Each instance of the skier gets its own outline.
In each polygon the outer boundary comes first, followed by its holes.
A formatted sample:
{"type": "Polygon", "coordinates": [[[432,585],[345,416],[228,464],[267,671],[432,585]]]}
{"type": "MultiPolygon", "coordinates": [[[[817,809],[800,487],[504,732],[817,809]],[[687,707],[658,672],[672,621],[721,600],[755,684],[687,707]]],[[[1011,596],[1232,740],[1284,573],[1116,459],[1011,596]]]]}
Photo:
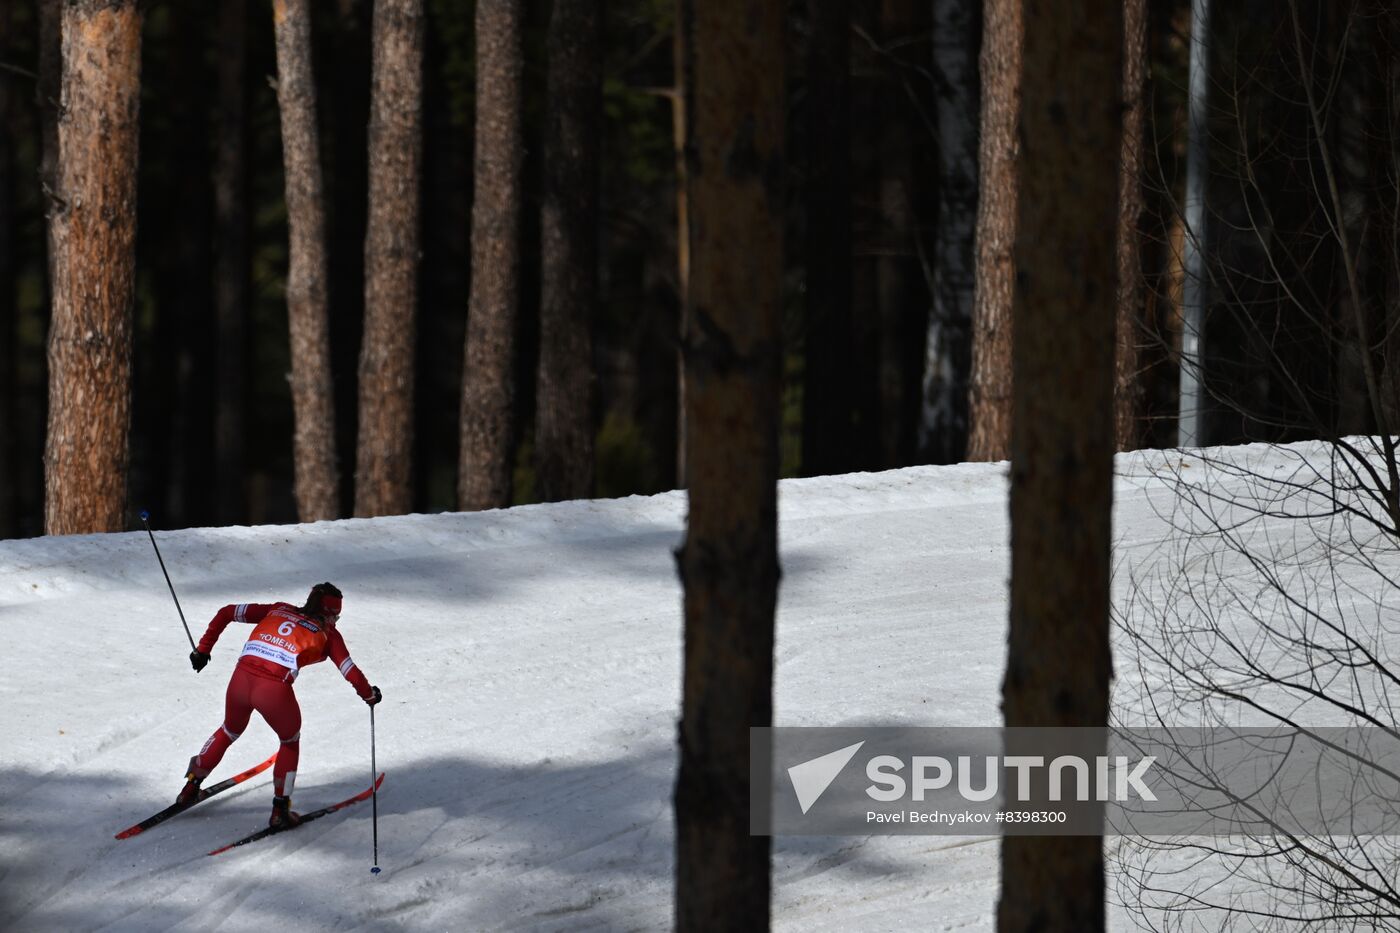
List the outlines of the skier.
{"type": "Polygon", "coordinates": [[[257,710],[282,741],[274,768],[274,800],[269,825],[277,829],[297,825],[301,818],[289,808],[298,763],[301,714],[292,685],[302,667],[330,658],[368,706],[380,703],[381,693],[354,664],[336,625],[342,606],[342,592],[329,582],[314,585],[304,606],[296,607],[288,603],[227,605],[216,614],[190,658],[193,669],[200,672],[210,660],[210,652],[224,629],[234,620],[255,626],[244,644],[227,689],[224,721],[189,763],[185,785],[177,797],[179,803],[196,798],[201,781],[217,766],[227,749],[246,728],[253,710],[257,710]]]}

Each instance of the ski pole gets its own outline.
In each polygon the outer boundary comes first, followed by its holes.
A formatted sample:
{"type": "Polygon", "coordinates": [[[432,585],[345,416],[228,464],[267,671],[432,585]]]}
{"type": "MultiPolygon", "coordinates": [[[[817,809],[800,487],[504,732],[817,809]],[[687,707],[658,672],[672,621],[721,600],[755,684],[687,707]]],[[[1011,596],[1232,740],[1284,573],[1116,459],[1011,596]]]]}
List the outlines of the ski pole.
{"type": "Polygon", "coordinates": [[[371,730],[372,796],[373,856],[374,864],[370,872],[377,875],[381,870],[378,865],[377,848],[377,784],[378,776],[375,749],[375,725],[374,706],[370,705],[371,730]]]}
{"type": "Polygon", "coordinates": [[[139,516],[145,526],[156,554],[181,620],[193,652],[197,649],[179,603],[178,598],[163,561],[148,521],[149,517],[149,511],[142,510],[139,516]]]}

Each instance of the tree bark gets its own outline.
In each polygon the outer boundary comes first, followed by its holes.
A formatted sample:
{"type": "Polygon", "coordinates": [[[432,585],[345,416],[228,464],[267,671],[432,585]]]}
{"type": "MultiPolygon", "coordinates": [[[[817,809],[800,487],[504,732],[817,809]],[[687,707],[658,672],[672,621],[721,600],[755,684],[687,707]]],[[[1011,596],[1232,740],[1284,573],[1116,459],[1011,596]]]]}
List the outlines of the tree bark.
{"type": "MultiPolygon", "coordinates": [[[[687,149],[683,53],[680,28],[679,0],[677,0],[677,20],[673,35],[673,62],[674,84],[671,95],[672,111],[673,145],[675,156],[676,188],[678,318],[677,339],[684,334],[688,317],[690,258],[686,164],[687,149]]],[[[686,464],[686,374],[684,353],[677,353],[676,488],[687,487],[686,464]]],[[[839,4],[846,0],[835,0],[839,4]]]]}
{"type": "Polygon", "coordinates": [[[933,310],[927,331],[919,443],[921,458],[928,462],[951,463],[962,461],[968,446],[968,389],[971,333],[976,285],[975,245],[978,202],[978,115],[980,86],[976,61],[981,19],[981,0],[934,0],[933,59],[937,83],[935,108],[938,132],[938,204],[933,256],[934,278],[933,310]]]}
{"type": "Polygon", "coordinates": [[[980,63],[982,84],[979,193],[976,238],[977,270],[972,327],[972,360],[969,393],[970,432],[967,456],[972,461],[1004,460],[1010,456],[1012,370],[1011,359],[1012,331],[1013,243],[1015,238],[1020,158],[1016,130],[1021,93],[1021,67],[1023,36],[1022,0],[987,0],[984,10],[983,44],[980,63]]]}
{"type": "Polygon", "coordinates": [[[219,351],[216,362],[213,477],[216,521],[223,525],[246,521],[246,499],[244,486],[249,306],[251,297],[249,256],[247,99],[245,87],[247,63],[247,0],[223,0],[219,7],[216,74],[218,101],[215,126],[216,145],[213,177],[214,199],[214,302],[219,351]]]}
{"type": "MultiPolygon", "coordinates": [[[[40,145],[38,177],[43,198],[45,221],[45,250],[44,305],[52,308],[55,285],[54,264],[56,252],[54,218],[59,206],[55,198],[58,185],[58,129],[62,76],[61,18],[63,0],[37,0],[38,35],[36,99],[40,136],[40,145]]],[[[46,428],[49,415],[47,392],[40,392],[41,399],[36,423],[36,439],[41,446],[46,444],[46,428]]],[[[40,313],[44,332],[41,339],[47,345],[52,315],[40,313]]],[[[28,488],[40,492],[44,479],[39,474],[28,488]]],[[[49,378],[46,359],[39,385],[46,385],[49,378]]],[[[44,510],[42,506],[36,510],[36,525],[42,525],[44,510]]]]}
{"type": "MultiPolygon", "coordinates": [[[[37,138],[37,175],[43,234],[39,244],[29,247],[37,252],[42,271],[40,303],[16,310],[32,319],[28,329],[19,314],[12,323],[17,354],[28,354],[33,347],[47,345],[53,295],[53,216],[57,206],[52,196],[56,190],[57,124],[61,89],[62,55],[60,38],[61,0],[38,0],[34,5],[37,71],[34,93],[33,124],[27,135],[37,138]]],[[[38,364],[34,373],[15,359],[16,398],[28,394],[30,405],[17,404],[15,428],[17,434],[12,450],[15,484],[13,490],[19,534],[41,535],[45,518],[45,468],[43,456],[48,415],[48,378],[46,353],[29,356],[38,364]]],[[[17,132],[12,139],[26,138],[17,132]]]]}
{"type": "Polygon", "coordinates": [[[369,213],[365,243],[365,318],[359,362],[359,413],[355,515],[360,516],[404,514],[412,509],[412,473],[415,328],[419,242],[419,194],[422,142],[422,68],[424,25],[422,0],[375,0],[373,24],[373,79],[369,131],[369,213]]]}
{"type": "Polygon", "coordinates": [[[545,143],[542,224],[542,277],[540,343],[536,406],[537,492],[543,501],[587,498],[594,488],[594,388],[592,330],[598,295],[598,263],[599,141],[601,134],[602,0],[556,0],[549,24],[549,107],[545,143]]]}
{"type": "Polygon", "coordinates": [[[851,0],[814,0],[809,6],[810,36],[807,55],[806,147],[807,172],[805,241],[806,271],[805,307],[807,318],[803,393],[802,468],[805,476],[845,473],[852,469],[853,424],[851,367],[852,239],[850,129],[850,68],[851,0]]]}
{"type": "Polygon", "coordinates": [[[1141,349],[1145,340],[1146,328],[1145,284],[1143,274],[1145,243],[1142,226],[1145,203],[1144,189],[1146,93],[1147,65],[1147,0],[1123,0],[1123,109],[1116,253],[1118,268],[1115,374],[1115,432],[1117,449],[1127,451],[1143,446],[1145,389],[1141,349]]]}
{"type": "Polygon", "coordinates": [[[308,522],[338,517],[338,475],[329,336],[323,194],[312,65],[311,26],[308,0],[272,0],[278,73],[277,92],[281,120],[287,212],[290,231],[287,297],[292,364],[291,383],[295,425],[294,434],[295,494],[300,522],[308,522]]]}
{"type": "Polygon", "coordinates": [[[523,9],[513,0],[479,0],[476,11],[477,78],[474,200],[472,211],[472,270],[460,420],[461,444],[458,481],[458,506],[463,511],[507,507],[511,503],[515,416],[515,362],[520,283],[520,234],[523,193],[524,125],[523,9]]]}
{"type": "Polygon", "coordinates": [[[51,534],[112,532],[124,529],[130,411],[131,348],[139,118],[141,14],[136,0],[67,0],[62,9],[61,117],[58,126],[58,154],[51,220],[53,307],[48,347],[50,400],[46,449],[45,532],[51,534]]]}
{"type": "Polygon", "coordinates": [[[782,283],[782,196],[777,189],[782,172],[784,37],[782,5],[751,0],[685,0],[682,5],[690,200],[691,312],[684,340],[689,378],[688,405],[689,510],[686,537],[677,559],[684,588],[685,642],[679,776],[676,791],[676,926],[679,931],[768,928],[771,838],[749,835],[750,800],[769,794],[767,779],[751,785],[748,729],[771,724],[774,617],[779,577],[777,545],[782,283]]]}
{"type": "MultiPolygon", "coordinates": [[[[1014,391],[1011,472],[1012,569],[1009,646],[1002,704],[1007,727],[1106,727],[1111,669],[1109,635],[1116,259],[1117,173],[1112,169],[1120,150],[1123,21],[1121,0],[1076,0],[1067,4],[1026,0],[1022,103],[1017,132],[1024,146],[1015,244],[1014,391]]],[[[1088,931],[1104,929],[1104,866],[1101,836],[1011,836],[1003,837],[999,931],[1088,931]]]]}
{"type": "MultiPolygon", "coordinates": [[[[19,487],[16,466],[18,446],[16,380],[18,312],[14,231],[19,220],[15,200],[15,140],[19,139],[18,110],[14,102],[13,84],[0,78],[0,438],[6,439],[0,450],[0,539],[16,537],[17,526],[15,510],[16,496],[19,487]]],[[[14,60],[14,5],[4,3],[0,8],[0,55],[5,60],[14,60]]]]}

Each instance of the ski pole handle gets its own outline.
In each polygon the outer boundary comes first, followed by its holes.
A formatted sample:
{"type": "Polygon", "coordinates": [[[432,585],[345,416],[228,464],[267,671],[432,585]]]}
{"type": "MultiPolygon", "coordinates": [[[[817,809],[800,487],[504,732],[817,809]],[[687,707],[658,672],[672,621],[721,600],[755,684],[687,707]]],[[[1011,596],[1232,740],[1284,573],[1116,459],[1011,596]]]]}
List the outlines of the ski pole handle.
{"type": "Polygon", "coordinates": [[[138,514],[147,531],[174,601],[181,621],[187,635],[192,651],[197,651],[196,647],[177,597],[176,593],[165,566],[149,523],[149,511],[143,510],[138,514]]]}

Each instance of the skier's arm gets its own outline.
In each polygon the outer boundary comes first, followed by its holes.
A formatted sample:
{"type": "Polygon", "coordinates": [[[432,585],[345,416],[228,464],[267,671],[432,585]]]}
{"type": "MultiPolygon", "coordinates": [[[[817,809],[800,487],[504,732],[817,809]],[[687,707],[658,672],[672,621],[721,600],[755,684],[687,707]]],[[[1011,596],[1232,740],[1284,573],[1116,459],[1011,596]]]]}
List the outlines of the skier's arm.
{"type": "Polygon", "coordinates": [[[277,604],[235,604],[222,607],[209,624],[196,649],[198,653],[208,655],[225,628],[232,622],[255,624],[261,621],[277,604]]]}
{"type": "Polygon", "coordinates": [[[342,636],[337,630],[332,629],[329,634],[328,643],[330,660],[337,665],[343,677],[351,684],[362,699],[369,700],[374,696],[374,690],[363,673],[354,663],[350,656],[342,636]]]}

